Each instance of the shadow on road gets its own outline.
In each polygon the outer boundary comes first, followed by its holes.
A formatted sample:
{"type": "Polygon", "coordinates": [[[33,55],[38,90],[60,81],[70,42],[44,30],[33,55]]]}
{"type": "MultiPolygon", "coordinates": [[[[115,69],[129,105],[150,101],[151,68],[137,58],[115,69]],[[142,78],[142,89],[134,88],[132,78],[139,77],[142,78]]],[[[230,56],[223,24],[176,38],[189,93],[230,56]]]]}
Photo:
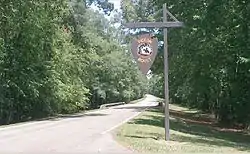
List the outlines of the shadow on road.
{"type": "Polygon", "coordinates": [[[96,117],[101,116],[99,117],[103,116],[107,116],[110,114],[96,113],[82,113],[80,114],[62,115],[58,115],[58,116],[45,119],[37,120],[35,121],[43,121],[48,120],[53,121],[57,121],[65,119],[79,118],[86,117],[96,117]]]}
{"type": "MultiPolygon", "coordinates": [[[[135,110],[137,112],[138,111],[142,111],[148,108],[152,109],[157,107],[157,105],[155,106],[139,105],[137,106],[138,105],[126,106],[127,105],[123,106],[113,107],[113,109],[122,109],[120,110],[124,109],[128,109],[135,110]]],[[[149,102],[154,103],[155,103],[155,101],[147,101],[147,102],[151,103],[149,102]]]]}
{"type": "Polygon", "coordinates": [[[119,110],[128,109],[141,111],[147,108],[148,107],[136,106],[126,106],[122,107],[117,107],[113,109],[121,109],[119,110]]]}
{"type": "Polygon", "coordinates": [[[59,116],[62,118],[77,118],[89,116],[106,116],[109,114],[97,113],[85,113],[87,114],[83,114],[71,115],[65,115],[59,116]]]}
{"type": "Polygon", "coordinates": [[[150,107],[146,106],[128,106],[130,107],[126,106],[128,107],[118,107],[113,109],[116,109],[121,110],[125,109],[134,110],[134,112],[141,112],[145,110],[146,109],[154,109],[155,107],[154,106],[150,107]]]}

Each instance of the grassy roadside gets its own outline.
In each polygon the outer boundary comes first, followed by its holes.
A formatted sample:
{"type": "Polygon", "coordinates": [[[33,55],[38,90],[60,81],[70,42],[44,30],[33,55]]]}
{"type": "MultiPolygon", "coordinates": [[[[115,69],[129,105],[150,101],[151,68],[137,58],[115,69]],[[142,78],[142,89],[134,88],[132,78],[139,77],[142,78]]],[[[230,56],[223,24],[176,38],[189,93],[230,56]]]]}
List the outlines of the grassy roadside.
{"type": "Polygon", "coordinates": [[[164,140],[164,117],[161,109],[157,108],[148,110],[139,116],[135,119],[122,126],[116,130],[116,139],[122,144],[142,153],[160,153],[158,154],[171,153],[223,153],[227,154],[234,153],[250,153],[250,135],[242,131],[237,130],[225,129],[220,128],[215,125],[213,119],[207,115],[202,114],[197,111],[191,111],[184,108],[173,105],[170,106],[171,112],[170,126],[171,128],[170,132],[171,134],[171,141],[167,143],[164,140]]]}

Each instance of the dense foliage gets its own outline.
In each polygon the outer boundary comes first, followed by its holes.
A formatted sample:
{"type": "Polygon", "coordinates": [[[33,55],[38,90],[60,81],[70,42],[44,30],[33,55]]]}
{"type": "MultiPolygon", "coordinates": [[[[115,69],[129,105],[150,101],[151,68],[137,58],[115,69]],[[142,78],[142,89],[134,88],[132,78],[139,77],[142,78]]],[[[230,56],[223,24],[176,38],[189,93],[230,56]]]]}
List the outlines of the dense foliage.
{"type": "Polygon", "coordinates": [[[144,93],[145,89],[143,86],[144,79],[138,71],[135,64],[132,62],[130,54],[126,53],[127,47],[122,47],[117,37],[119,33],[102,14],[95,12],[87,7],[94,2],[107,13],[113,9],[113,5],[105,1],[74,1],[60,0],[49,1],[45,0],[9,0],[7,1],[0,1],[0,104],[0,124],[5,124],[53,115],[60,113],[68,113],[77,112],[86,109],[99,107],[103,103],[122,101],[129,101],[141,97],[144,93]]]}
{"type": "MultiPolygon", "coordinates": [[[[185,27],[180,29],[169,29],[169,41],[170,95],[174,103],[179,103],[191,107],[195,107],[205,111],[213,113],[217,117],[218,121],[228,124],[240,124],[246,127],[250,124],[250,45],[250,1],[244,0],[205,0],[201,1],[189,0],[141,0],[135,1],[127,0],[123,0],[123,18],[127,21],[162,21],[162,7],[163,3],[167,3],[169,10],[181,21],[185,22],[185,27]]],[[[153,82],[159,80],[161,83],[154,84],[152,93],[163,96],[163,51],[161,46],[160,51],[153,67],[153,71],[156,77],[153,82]]],[[[163,40],[162,32],[159,31],[159,39],[163,40]]]]}

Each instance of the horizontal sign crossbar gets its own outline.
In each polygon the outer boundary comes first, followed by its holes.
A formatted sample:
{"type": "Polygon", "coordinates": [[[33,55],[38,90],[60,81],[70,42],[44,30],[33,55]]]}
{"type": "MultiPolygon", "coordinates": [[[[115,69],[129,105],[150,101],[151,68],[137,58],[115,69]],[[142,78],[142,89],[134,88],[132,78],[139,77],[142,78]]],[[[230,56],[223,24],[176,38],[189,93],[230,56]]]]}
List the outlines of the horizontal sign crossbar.
{"type": "Polygon", "coordinates": [[[128,23],[124,24],[125,27],[130,28],[163,28],[178,27],[182,27],[183,25],[183,23],[181,22],[139,22],[137,23],[128,23]]]}

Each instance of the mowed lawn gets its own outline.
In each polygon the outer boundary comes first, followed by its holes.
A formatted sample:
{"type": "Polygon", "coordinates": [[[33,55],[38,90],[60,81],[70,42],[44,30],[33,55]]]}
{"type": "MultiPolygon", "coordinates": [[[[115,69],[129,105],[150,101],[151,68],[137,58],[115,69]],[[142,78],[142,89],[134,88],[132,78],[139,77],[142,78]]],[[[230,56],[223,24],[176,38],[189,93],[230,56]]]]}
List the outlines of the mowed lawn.
{"type": "Polygon", "coordinates": [[[116,139],[123,145],[132,149],[140,153],[155,153],[161,154],[168,153],[214,153],[218,154],[221,153],[225,154],[236,153],[250,153],[250,136],[248,133],[241,130],[229,129],[224,129],[216,125],[212,117],[208,115],[199,113],[198,111],[191,111],[185,108],[179,107],[175,105],[170,105],[170,113],[171,117],[170,122],[170,129],[171,141],[167,142],[164,141],[164,117],[162,109],[160,108],[149,109],[149,110],[143,113],[135,119],[122,126],[116,130],[116,139]]]}

